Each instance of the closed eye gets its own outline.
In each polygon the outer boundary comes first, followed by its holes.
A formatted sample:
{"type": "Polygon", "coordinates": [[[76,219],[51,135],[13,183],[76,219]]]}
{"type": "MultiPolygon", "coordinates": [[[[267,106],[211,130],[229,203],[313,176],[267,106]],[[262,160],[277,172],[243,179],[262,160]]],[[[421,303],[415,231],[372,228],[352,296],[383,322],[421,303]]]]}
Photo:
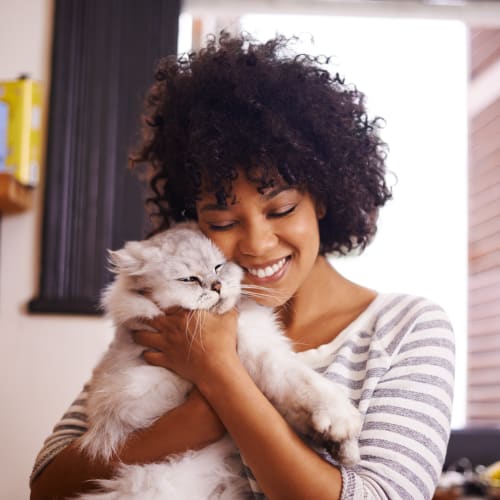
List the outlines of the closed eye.
{"type": "Polygon", "coordinates": [[[201,285],[201,280],[196,276],[189,276],[191,277],[179,278],[176,281],[185,282],[197,283],[201,285]]]}
{"type": "Polygon", "coordinates": [[[232,223],[222,225],[218,225],[211,223],[209,226],[210,229],[216,231],[223,231],[228,230],[232,228],[237,224],[236,222],[232,222],[232,223]]]}
{"type": "MultiPolygon", "coordinates": [[[[279,218],[284,217],[294,212],[297,206],[297,204],[285,208],[281,211],[272,212],[268,213],[267,218],[279,218]]],[[[209,229],[215,231],[225,231],[229,230],[238,225],[237,221],[233,222],[230,222],[223,224],[218,225],[213,223],[209,223],[209,229]]]]}
{"type": "Polygon", "coordinates": [[[216,273],[221,269],[224,264],[223,262],[222,264],[220,264],[216,265],[214,269],[216,273]]]}
{"type": "Polygon", "coordinates": [[[282,211],[275,212],[271,213],[268,214],[268,217],[272,218],[276,218],[283,217],[289,214],[290,214],[296,209],[297,205],[293,205],[293,206],[282,211]]]}

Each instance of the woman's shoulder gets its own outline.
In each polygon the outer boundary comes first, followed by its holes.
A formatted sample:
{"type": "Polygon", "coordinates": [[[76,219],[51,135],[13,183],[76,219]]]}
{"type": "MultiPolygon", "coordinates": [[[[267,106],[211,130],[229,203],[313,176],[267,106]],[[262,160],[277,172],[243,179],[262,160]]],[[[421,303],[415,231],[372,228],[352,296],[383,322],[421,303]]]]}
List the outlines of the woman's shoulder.
{"type": "Polygon", "coordinates": [[[405,293],[394,293],[378,292],[366,307],[344,330],[350,332],[358,330],[370,331],[376,334],[386,334],[401,326],[410,324],[424,319],[429,320],[433,319],[447,322],[449,328],[450,326],[447,314],[443,308],[436,302],[426,297],[405,293]]]}
{"type": "Polygon", "coordinates": [[[432,299],[418,295],[406,293],[393,293],[379,292],[371,305],[373,307],[371,312],[379,318],[392,318],[394,323],[398,319],[407,318],[409,316],[415,319],[421,318],[423,316],[434,316],[438,317],[443,316],[448,317],[442,306],[432,299]]]}
{"type": "Polygon", "coordinates": [[[438,312],[446,314],[443,308],[435,301],[426,297],[418,295],[406,293],[395,293],[379,292],[371,304],[372,313],[379,316],[402,315],[410,311],[414,313],[421,314],[431,312],[438,312]]]}
{"type": "Polygon", "coordinates": [[[421,339],[429,337],[448,339],[452,343],[453,333],[453,328],[448,316],[443,307],[433,300],[426,297],[404,293],[379,293],[366,312],[366,318],[360,317],[360,327],[366,326],[365,332],[370,332],[373,341],[381,343],[389,352],[393,352],[402,342],[413,341],[417,334],[421,339]]]}
{"type": "Polygon", "coordinates": [[[393,353],[404,343],[419,335],[422,338],[433,337],[432,342],[444,342],[452,346],[453,336],[451,324],[444,309],[435,302],[425,297],[404,293],[385,293],[379,292],[366,308],[330,342],[300,353],[300,357],[314,366],[324,366],[328,360],[332,360],[341,353],[351,357],[362,358],[372,356],[377,352],[380,357],[393,353]],[[446,340],[436,340],[438,338],[446,340]]]}

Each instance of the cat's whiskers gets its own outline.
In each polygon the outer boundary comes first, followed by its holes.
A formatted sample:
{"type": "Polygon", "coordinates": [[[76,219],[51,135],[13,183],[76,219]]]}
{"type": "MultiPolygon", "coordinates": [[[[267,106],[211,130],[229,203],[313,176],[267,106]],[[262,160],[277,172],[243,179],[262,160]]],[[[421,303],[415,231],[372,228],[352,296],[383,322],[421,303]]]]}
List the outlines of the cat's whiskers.
{"type": "Polygon", "coordinates": [[[196,333],[197,324],[195,324],[195,333],[193,334],[189,332],[191,332],[191,328],[190,327],[193,320],[197,322],[197,319],[195,315],[196,311],[197,310],[191,310],[188,315],[187,317],[185,334],[189,339],[188,356],[189,358],[192,348],[192,347],[196,333]]]}
{"type": "Polygon", "coordinates": [[[250,284],[246,283],[242,283],[241,285],[240,283],[240,288],[244,290],[253,290],[275,294],[276,296],[281,295],[285,295],[289,293],[289,289],[278,291],[273,288],[260,285],[250,284]]]}
{"type": "Polygon", "coordinates": [[[228,284],[225,289],[231,290],[235,290],[244,294],[247,290],[251,290],[264,295],[271,297],[279,297],[280,293],[270,289],[266,287],[256,285],[244,284],[228,284]]]}
{"type": "Polygon", "coordinates": [[[275,295],[256,292],[250,291],[244,291],[243,290],[242,295],[243,296],[255,299],[278,299],[280,298],[275,295]]]}
{"type": "Polygon", "coordinates": [[[277,291],[269,288],[256,285],[250,285],[244,284],[241,285],[242,295],[253,298],[271,298],[275,299],[282,300],[286,299],[289,295],[284,291],[277,291]]]}
{"type": "Polygon", "coordinates": [[[287,300],[294,294],[290,292],[284,293],[287,291],[278,292],[269,288],[256,285],[246,284],[241,284],[241,295],[251,298],[257,299],[261,298],[266,299],[270,298],[279,300],[281,302],[280,307],[280,313],[287,315],[293,310],[293,301],[287,300]]]}
{"type": "Polygon", "coordinates": [[[204,309],[202,309],[197,311],[197,315],[196,334],[199,336],[200,340],[200,344],[203,351],[205,351],[205,348],[203,340],[202,329],[206,314],[207,311],[204,309]]]}
{"type": "Polygon", "coordinates": [[[244,293],[254,293],[263,295],[271,297],[284,298],[288,295],[283,292],[279,292],[272,290],[267,289],[265,288],[243,287],[241,289],[243,294],[244,293]]]}
{"type": "Polygon", "coordinates": [[[204,322],[206,310],[200,309],[190,311],[187,319],[186,328],[186,333],[189,337],[189,341],[188,356],[189,356],[193,346],[196,337],[199,337],[202,350],[206,350],[203,343],[202,326],[204,322]],[[194,319],[194,328],[190,330],[190,324],[194,319]],[[193,333],[188,333],[191,331],[193,333]]]}

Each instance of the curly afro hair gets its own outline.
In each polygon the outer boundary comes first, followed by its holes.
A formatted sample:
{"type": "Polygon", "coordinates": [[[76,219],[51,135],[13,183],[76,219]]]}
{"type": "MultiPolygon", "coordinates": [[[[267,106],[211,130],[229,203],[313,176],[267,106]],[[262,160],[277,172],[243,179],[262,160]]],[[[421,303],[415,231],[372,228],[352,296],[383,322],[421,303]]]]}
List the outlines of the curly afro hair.
{"type": "Polygon", "coordinates": [[[345,84],[338,74],[331,75],[323,66],[329,59],[293,54],[289,48],[291,40],[280,35],[264,43],[257,42],[248,35],[232,36],[222,31],[219,37],[209,37],[206,48],[180,57],[166,57],[160,61],[155,74],[155,82],[147,95],[142,143],[132,162],[148,162],[154,170],[150,183],[153,193],[147,202],[153,204],[159,220],[157,231],[185,219],[196,219],[195,204],[202,188],[214,193],[218,202],[224,205],[231,201],[231,183],[242,169],[259,190],[272,185],[277,176],[290,185],[308,191],[327,211],[319,223],[322,255],[329,252],[345,254],[354,249],[364,249],[375,234],[378,210],[391,196],[385,177],[386,144],[378,137],[379,119],[370,120],[366,113],[363,94],[354,87],[345,84]]]}

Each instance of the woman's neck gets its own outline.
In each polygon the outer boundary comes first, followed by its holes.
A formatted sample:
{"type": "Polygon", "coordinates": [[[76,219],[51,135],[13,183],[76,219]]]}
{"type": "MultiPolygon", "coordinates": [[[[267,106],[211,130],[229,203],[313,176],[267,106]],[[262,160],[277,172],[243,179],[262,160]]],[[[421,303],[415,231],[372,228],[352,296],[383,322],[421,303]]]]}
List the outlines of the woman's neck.
{"type": "Polygon", "coordinates": [[[278,312],[286,331],[287,336],[293,341],[297,351],[308,349],[329,342],[364,311],[376,296],[376,292],[356,284],[346,279],[332,267],[325,257],[319,255],[308,277],[293,297],[278,312]]]}

